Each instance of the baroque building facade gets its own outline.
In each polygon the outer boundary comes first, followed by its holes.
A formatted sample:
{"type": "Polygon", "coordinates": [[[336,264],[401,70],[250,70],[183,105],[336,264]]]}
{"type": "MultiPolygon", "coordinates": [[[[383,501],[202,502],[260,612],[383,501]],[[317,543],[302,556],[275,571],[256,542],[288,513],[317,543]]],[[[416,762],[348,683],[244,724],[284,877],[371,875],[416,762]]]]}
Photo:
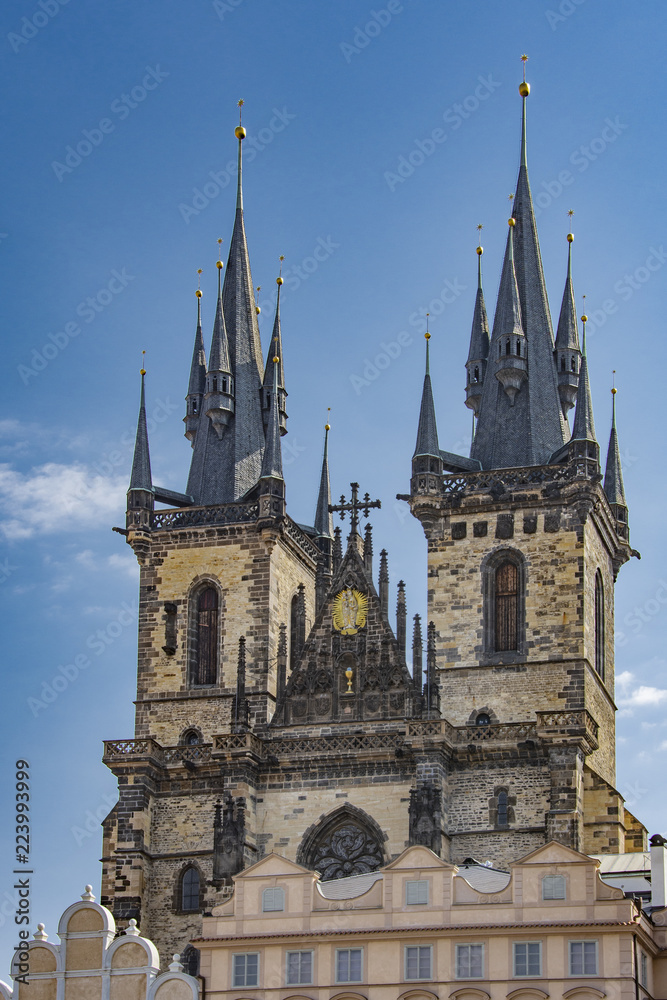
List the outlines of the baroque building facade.
{"type": "Polygon", "coordinates": [[[280,277],[272,339],[263,362],[244,222],[241,153],[245,130],[238,126],[238,181],[236,211],[227,267],[219,260],[217,308],[208,356],[203,339],[200,299],[184,421],[194,451],[185,494],[152,484],[142,373],[141,399],[124,534],[140,564],[140,599],[135,736],[106,742],[104,760],[118,780],[119,800],[104,823],[102,902],[121,926],[133,918],[167,956],[201,933],[202,915],[229,898],[233,877],[273,852],[329,880],[377,871],[415,844],[429,849],[448,867],[478,855],[505,866],[553,841],[572,851],[597,854],[642,851],[647,832],[628,811],[615,787],[613,589],[619,568],[633,555],[614,417],[603,475],[593,418],[585,342],[580,343],[574,300],[570,242],[564,295],[554,338],[527,171],[526,100],[530,89],[524,82],[521,160],[493,326],[489,327],[481,279],[481,249],[466,381],[466,401],[477,423],[469,457],[440,449],[431,381],[428,334],[424,383],[409,493],[400,495],[423,526],[428,545],[428,611],[425,623],[415,615],[409,654],[404,586],[397,586],[395,629],[390,625],[388,560],[383,550],[375,573],[369,512],[380,504],[352,483],[350,500],[331,505],[327,429],[313,526],[297,524],[288,514],[280,439],[287,431],[287,396],[280,314],[280,277]],[[332,513],[340,513],[347,535],[333,528],[332,513]]]}

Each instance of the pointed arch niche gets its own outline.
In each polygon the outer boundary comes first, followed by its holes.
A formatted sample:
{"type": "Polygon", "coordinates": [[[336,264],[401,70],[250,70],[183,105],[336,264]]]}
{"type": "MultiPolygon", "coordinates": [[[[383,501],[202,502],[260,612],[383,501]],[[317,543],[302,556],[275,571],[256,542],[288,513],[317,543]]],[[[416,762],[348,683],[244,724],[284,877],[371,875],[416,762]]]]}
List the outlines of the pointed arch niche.
{"type": "Polygon", "coordinates": [[[384,848],[385,837],[377,823],[364,811],[350,804],[346,804],[323,818],[307,830],[297,853],[297,862],[307,868],[318,871],[323,881],[351,876],[377,870],[388,861],[384,848]]]}

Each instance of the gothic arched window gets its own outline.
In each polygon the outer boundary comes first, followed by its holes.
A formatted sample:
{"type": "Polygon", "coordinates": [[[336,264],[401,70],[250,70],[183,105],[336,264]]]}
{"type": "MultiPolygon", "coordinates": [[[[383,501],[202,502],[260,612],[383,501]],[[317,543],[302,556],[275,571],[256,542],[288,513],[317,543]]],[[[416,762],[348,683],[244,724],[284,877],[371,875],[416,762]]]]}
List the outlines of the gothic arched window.
{"type": "Polygon", "coordinates": [[[492,552],[482,565],[482,583],[484,599],[484,654],[489,657],[494,657],[498,654],[508,654],[506,659],[511,659],[511,654],[523,653],[525,642],[525,605],[526,569],[524,559],[520,552],[511,549],[492,552]]]}
{"type": "Polygon", "coordinates": [[[199,871],[193,866],[189,866],[182,873],[181,878],[180,909],[185,912],[193,912],[199,910],[200,906],[200,878],[199,871]]]}
{"type": "Polygon", "coordinates": [[[510,561],[505,561],[495,570],[495,651],[509,651],[518,649],[518,594],[519,574],[517,565],[510,561]]]}
{"type": "Polygon", "coordinates": [[[213,686],[217,680],[219,613],[218,593],[214,587],[208,586],[194,595],[195,605],[192,624],[192,642],[190,676],[190,685],[195,686],[213,686]]]}
{"type": "Polygon", "coordinates": [[[595,617],[595,670],[604,681],[605,671],[605,623],[604,590],[601,574],[599,570],[596,572],[595,581],[594,611],[595,617]]]}
{"type": "Polygon", "coordinates": [[[372,819],[360,810],[343,807],[307,832],[298,853],[297,862],[319,873],[323,881],[335,879],[377,870],[385,863],[381,832],[372,819]]]}
{"type": "Polygon", "coordinates": [[[183,965],[185,973],[196,978],[199,976],[200,962],[200,954],[198,950],[191,945],[188,945],[181,954],[181,964],[183,965]]]}
{"type": "Polygon", "coordinates": [[[504,827],[508,826],[508,798],[507,791],[503,790],[498,792],[497,799],[497,826],[504,827]]]}

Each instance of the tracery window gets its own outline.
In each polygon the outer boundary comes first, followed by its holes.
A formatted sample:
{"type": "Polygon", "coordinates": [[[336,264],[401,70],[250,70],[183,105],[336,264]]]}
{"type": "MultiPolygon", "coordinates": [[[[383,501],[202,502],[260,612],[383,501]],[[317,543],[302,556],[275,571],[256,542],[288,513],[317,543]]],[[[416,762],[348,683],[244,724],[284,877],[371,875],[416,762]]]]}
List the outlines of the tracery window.
{"type": "Polygon", "coordinates": [[[190,674],[190,685],[195,686],[215,685],[217,678],[218,640],[219,622],[218,595],[216,589],[209,586],[199,592],[195,597],[196,602],[193,626],[193,643],[190,674]]]}
{"type": "Polygon", "coordinates": [[[595,620],[595,669],[603,681],[605,676],[605,621],[604,590],[601,573],[597,570],[595,580],[594,610],[595,620]]]}
{"type": "Polygon", "coordinates": [[[372,821],[367,822],[344,807],[337,814],[322,822],[305,841],[299,853],[299,863],[318,872],[323,880],[335,879],[377,870],[385,863],[381,841],[380,831],[372,828],[372,821]]]}

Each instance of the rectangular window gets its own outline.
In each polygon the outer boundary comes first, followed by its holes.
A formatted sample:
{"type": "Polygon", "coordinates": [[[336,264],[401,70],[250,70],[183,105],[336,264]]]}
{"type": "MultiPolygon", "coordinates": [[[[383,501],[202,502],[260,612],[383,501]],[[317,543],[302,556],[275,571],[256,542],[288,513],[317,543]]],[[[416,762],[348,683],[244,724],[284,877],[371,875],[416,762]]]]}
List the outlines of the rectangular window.
{"type": "Polygon", "coordinates": [[[541,942],[522,942],[514,944],[514,976],[519,977],[541,977],[541,942]]]}
{"type": "Polygon", "coordinates": [[[291,951],[287,952],[286,963],[286,981],[287,985],[305,985],[312,984],[313,978],[313,951],[291,951]]]}
{"type": "Polygon", "coordinates": [[[429,901],[429,884],[427,880],[412,880],[406,882],[406,904],[411,905],[426,905],[429,901]]]}
{"type": "Polygon", "coordinates": [[[462,944],[456,946],[456,978],[461,979],[482,978],[484,974],[484,944],[462,944]]]}
{"type": "Polygon", "coordinates": [[[427,980],[432,978],[432,945],[426,946],[406,946],[405,951],[405,980],[427,980]]]}
{"type": "Polygon", "coordinates": [[[259,957],[258,953],[247,953],[243,954],[234,954],[232,965],[233,972],[232,977],[232,987],[245,987],[258,986],[258,977],[259,957]]]}
{"type": "Polygon", "coordinates": [[[566,898],[566,881],[564,876],[560,875],[548,875],[543,877],[542,882],[542,896],[543,900],[561,900],[566,898]]]}
{"type": "Polygon", "coordinates": [[[588,941],[570,941],[569,946],[569,957],[570,975],[574,976],[581,975],[597,975],[598,971],[597,952],[597,941],[586,940],[588,941]]]}
{"type": "Polygon", "coordinates": [[[336,983],[353,983],[362,981],[362,949],[358,948],[352,949],[339,949],[336,953],[336,983]]]}
{"type": "Polygon", "coordinates": [[[640,952],[640,983],[643,988],[648,988],[648,957],[645,952],[640,952]]]}
{"type": "Polygon", "coordinates": [[[262,897],[262,908],[263,912],[278,912],[284,910],[284,890],[280,887],[274,887],[263,890],[262,897]]]}

